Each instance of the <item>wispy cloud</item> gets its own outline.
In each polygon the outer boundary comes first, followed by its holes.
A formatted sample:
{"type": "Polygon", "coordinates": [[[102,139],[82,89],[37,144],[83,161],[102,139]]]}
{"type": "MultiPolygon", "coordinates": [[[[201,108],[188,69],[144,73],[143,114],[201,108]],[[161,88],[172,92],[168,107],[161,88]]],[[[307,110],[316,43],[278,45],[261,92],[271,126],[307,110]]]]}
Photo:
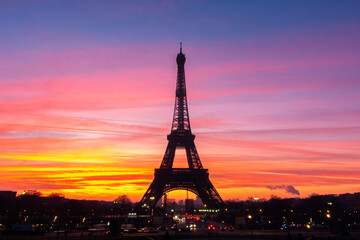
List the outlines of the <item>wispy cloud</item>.
{"type": "Polygon", "coordinates": [[[298,190],[296,190],[294,186],[290,185],[279,185],[277,186],[266,186],[266,188],[268,188],[272,190],[280,189],[284,189],[286,192],[294,195],[298,195],[299,197],[300,193],[298,190]]]}

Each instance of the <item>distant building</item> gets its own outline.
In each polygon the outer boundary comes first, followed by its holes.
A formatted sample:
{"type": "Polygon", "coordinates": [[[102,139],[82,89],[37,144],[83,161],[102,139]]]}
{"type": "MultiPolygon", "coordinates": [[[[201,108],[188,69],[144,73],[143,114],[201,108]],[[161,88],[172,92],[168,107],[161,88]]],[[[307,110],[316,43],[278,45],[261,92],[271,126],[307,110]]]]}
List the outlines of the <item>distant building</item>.
{"type": "Polygon", "coordinates": [[[178,205],[182,205],[180,206],[184,205],[184,200],[179,200],[178,205]]]}
{"type": "Polygon", "coordinates": [[[345,206],[346,207],[350,209],[360,209],[360,192],[359,192],[352,194],[348,193],[339,195],[339,202],[345,206]]]}
{"type": "Polygon", "coordinates": [[[17,192],[13,191],[0,191],[0,199],[11,200],[15,200],[17,192]]]}
{"type": "Polygon", "coordinates": [[[176,201],[175,199],[171,199],[167,198],[166,201],[166,207],[169,211],[171,209],[175,209],[176,205],[176,201]]]}
{"type": "Polygon", "coordinates": [[[202,208],[203,207],[203,203],[201,199],[200,199],[197,195],[194,203],[194,207],[197,208],[202,208]]]}
{"type": "Polygon", "coordinates": [[[194,210],[194,199],[185,199],[185,211],[188,213],[192,213],[194,210]]]}

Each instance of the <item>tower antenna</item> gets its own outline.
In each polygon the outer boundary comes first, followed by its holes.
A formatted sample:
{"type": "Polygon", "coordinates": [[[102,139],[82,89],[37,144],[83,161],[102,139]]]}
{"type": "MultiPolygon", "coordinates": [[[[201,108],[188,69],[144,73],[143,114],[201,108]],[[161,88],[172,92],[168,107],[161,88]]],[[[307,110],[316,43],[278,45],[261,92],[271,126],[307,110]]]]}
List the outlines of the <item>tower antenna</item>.
{"type": "Polygon", "coordinates": [[[180,53],[182,53],[182,42],[180,42],[180,53]]]}

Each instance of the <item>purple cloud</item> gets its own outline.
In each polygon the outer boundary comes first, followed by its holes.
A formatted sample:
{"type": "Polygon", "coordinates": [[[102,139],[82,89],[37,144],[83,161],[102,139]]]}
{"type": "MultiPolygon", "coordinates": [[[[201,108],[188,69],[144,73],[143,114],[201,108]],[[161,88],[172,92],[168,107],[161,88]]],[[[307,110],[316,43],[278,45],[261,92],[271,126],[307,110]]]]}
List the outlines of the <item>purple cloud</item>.
{"type": "Polygon", "coordinates": [[[276,186],[266,186],[266,188],[268,188],[272,190],[279,189],[284,189],[285,191],[294,195],[300,195],[300,193],[297,189],[296,190],[294,186],[290,185],[286,186],[287,185],[278,185],[276,186]]]}

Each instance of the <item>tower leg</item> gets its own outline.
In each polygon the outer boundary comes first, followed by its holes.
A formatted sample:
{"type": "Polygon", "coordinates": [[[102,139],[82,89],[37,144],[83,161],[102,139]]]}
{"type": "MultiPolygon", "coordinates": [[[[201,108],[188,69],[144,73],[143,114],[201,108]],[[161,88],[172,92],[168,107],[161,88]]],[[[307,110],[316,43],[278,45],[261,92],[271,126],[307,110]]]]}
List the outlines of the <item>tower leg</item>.
{"type": "Polygon", "coordinates": [[[163,158],[160,168],[172,168],[175,155],[176,147],[177,146],[176,142],[169,141],[163,158]]]}
{"type": "Polygon", "coordinates": [[[202,169],[203,167],[198,154],[195,146],[194,141],[189,142],[185,143],[186,152],[187,156],[187,160],[188,162],[189,168],[198,169],[202,169]]]}

